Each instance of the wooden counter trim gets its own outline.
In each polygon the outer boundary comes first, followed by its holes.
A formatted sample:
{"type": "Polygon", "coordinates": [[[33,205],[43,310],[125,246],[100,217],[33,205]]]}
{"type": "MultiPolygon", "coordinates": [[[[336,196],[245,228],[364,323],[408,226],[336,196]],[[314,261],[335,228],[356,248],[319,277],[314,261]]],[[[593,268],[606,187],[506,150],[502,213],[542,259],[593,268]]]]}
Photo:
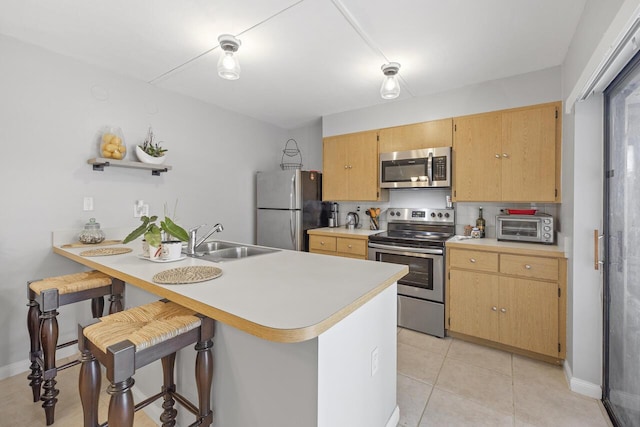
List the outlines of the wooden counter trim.
{"type": "Polygon", "coordinates": [[[520,255],[524,255],[544,257],[562,258],[566,258],[564,252],[558,249],[546,249],[541,243],[540,245],[532,244],[531,248],[519,247],[510,246],[509,242],[500,242],[484,245],[480,242],[476,243],[477,239],[473,240],[451,241],[446,243],[446,247],[453,248],[490,252],[505,253],[520,255]]]}
{"type": "Polygon", "coordinates": [[[303,328],[291,329],[277,329],[258,324],[174,292],[169,289],[105,266],[85,257],[71,253],[54,246],[53,252],[90,268],[95,269],[137,287],[191,309],[199,313],[260,338],[274,342],[289,343],[302,342],[317,337],[365,304],[408,273],[408,266],[401,272],[394,275],[383,282],[375,288],[352,303],[318,323],[303,328]]]}

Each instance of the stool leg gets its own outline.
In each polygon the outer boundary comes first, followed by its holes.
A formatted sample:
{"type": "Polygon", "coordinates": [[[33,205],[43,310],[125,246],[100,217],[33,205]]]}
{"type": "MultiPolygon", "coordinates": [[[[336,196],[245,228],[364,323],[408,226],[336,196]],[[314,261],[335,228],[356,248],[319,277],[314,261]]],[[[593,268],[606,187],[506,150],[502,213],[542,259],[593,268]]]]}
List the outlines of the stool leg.
{"type": "Polygon", "coordinates": [[[129,378],[124,381],[116,383],[113,383],[108,387],[107,392],[111,395],[108,412],[108,427],[133,427],[134,413],[134,403],[131,388],[133,386],[134,382],[133,378],[129,378]]]}
{"type": "Polygon", "coordinates": [[[92,314],[93,318],[99,318],[103,316],[104,308],[104,299],[101,295],[100,297],[96,297],[92,298],[91,302],[91,306],[92,314]]]}
{"type": "Polygon", "coordinates": [[[176,388],[174,380],[174,371],[176,352],[162,358],[163,375],[164,379],[162,388],[164,401],[162,406],[164,411],[160,418],[163,427],[174,427],[176,424],[177,411],[174,407],[175,401],[173,398],[173,393],[175,392],[176,388]]]}
{"type": "Polygon", "coordinates": [[[57,315],[58,313],[55,309],[50,311],[46,311],[41,315],[40,338],[43,353],[44,371],[44,381],[43,388],[44,392],[41,398],[45,412],[46,420],[46,425],[51,425],[54,421],[55,404],[58,402],[56,397],[60,392],[55,388],[56,382],[55,378],[57,373],[55,362],[57,341],[58,341],[58,328],[57,315]]]}
{"type": "Polygon", "coordinates": [[[198,393],[199,409],[200,413],[198,419],[201,425],[208,426],[212,424],[213,420],[213,414],[211,410],[211,390],[213,374],[213,357],[212,350],[213,344],[211,340],[197,342],[195,348],[197,352],[195,369],[196,379],[196,384],[198,393]]]}
{"type": "Polygon", "coordinates": [[[99,425],[98,418],[98,413],[99,397],[101,381],[101,372],[99,363],[90,351],[84,349],[81,356],[81,364],[79,376],[79,390],[83,411],[84,427],[95,427],[99,425]]]}
{"type": "Polygon", "coordinates": [[[124,286],[124,282],[121,280],[113,278],[112,283],[112,291],[111,295],[109,299],[110,303],[109,314],[112,314],[123,310],[124,286]]]}
{"type": "Polygon", "coordinates": [[[29,290],[29,296],[27,322],[28,331],[30,338],[30,349],[29,358],[31,363],[30,366],[31,373],[26,377],[30,380],[29,384],[32,388],[33,402],[38,402],[40,399],[40,395],[42,380],[42,372],[38,360],[41,354],[39,331],[40,327],[40,310],[39,305],[35,300],[35,296],[32,291],[29,290]]]}

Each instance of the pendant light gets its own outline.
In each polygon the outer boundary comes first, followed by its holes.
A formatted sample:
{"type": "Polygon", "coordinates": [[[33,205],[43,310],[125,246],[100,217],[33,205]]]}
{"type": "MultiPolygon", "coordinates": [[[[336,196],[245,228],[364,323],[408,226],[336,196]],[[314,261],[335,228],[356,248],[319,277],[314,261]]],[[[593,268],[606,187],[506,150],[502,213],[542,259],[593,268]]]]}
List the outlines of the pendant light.
{"type": "Polygon", "coordinates": [[[233,36],[228,34],[224,34],[217,37],[222,51],[217,66],[219,76],[228,80],[237,80],[240,76],[240,71],[241,71],[237,56],[235,54],[242,42],[233,36]]]}
{"type": "Polygon", "coordinates": [[[380,89],[380,94],[383,99],[394,99],[398,97],[400,93],[400,87],[397,75],[401,64],[395,62],[391,62],[381,66],[382,71],[385,76],[380,89]]]}

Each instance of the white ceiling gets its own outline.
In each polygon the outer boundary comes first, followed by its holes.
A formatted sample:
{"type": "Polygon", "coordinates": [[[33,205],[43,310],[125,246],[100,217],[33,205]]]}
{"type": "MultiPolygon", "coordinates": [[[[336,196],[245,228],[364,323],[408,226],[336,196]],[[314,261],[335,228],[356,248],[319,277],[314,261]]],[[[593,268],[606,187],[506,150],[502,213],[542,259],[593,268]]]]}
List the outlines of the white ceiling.
{"type": "Polygon", "coordinates": [[[563,61],[586,0],[227,0],[0,0],[0,33],[178,92],[289,129],[300,127],[321,116],[390,102],[381,99],[378,92],[383,76],[379,66],[388,61],[399,61],[402,91],[399,100],[445,91],[484,81],[497,79],[560,65],[563,61]],[[233,34],[243,42],[238,54],[242,69],[241,79],[234,81],[223,80],[217,76],[216,65],[220,49],[216,38],[223,33],[233,34]]]}

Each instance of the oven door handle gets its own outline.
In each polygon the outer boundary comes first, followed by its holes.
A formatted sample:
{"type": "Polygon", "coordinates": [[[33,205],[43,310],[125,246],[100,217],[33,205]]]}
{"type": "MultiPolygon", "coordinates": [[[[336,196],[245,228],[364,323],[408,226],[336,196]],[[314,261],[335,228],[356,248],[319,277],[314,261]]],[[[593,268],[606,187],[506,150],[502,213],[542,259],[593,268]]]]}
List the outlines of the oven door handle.
{"type": "Polygon", "coordinates": [[[420,254],[424,254],[443,255],[444,251],[441,249],[421,248],[417,248],[398,246],[392,246],[373,243],[369,243],[368,246],[370,248],[386,250],[393,251],[403,251],[420,254]]]}

